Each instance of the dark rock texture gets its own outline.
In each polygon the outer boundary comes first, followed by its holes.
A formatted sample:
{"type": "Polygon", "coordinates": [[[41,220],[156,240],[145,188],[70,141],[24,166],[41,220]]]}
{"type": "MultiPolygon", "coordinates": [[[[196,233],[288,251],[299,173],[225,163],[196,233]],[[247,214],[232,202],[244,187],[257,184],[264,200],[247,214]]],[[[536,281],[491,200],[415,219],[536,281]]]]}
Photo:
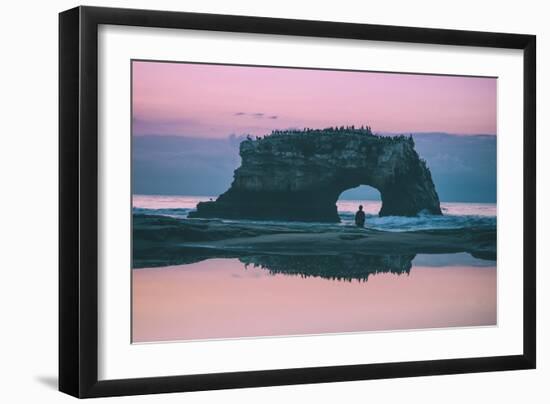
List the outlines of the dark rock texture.
{"type": "Polygon", "coordinates": [[[199,203],[195,212],[191,212],[189,217],[217,217],[221,218],[335,222],[340,221],[335,204],[342,191],[362,185],[369,185],[380,191],[382,201],[381,216],[395,215],[404,216],[414,216],[423,211],[432,214],[441,214],[439,199],[429,170],[424,160],[420,159],[414,147],[413,139],[405,136],[387,137],[373,135],[369,129],[343,128],[334,129],[294,131],[274,131],[271,135],[253,140],[249,138],[240,144],[241,166],[235,171],[232,186],[215,201],[199,203]]]}
{"type": "Polygon", "coordinates": [[[251,256],[256,258],[249,262],[280,269],[284,259],[289,273],[300,267],[308,266],[310,275],[317,274],[321,276],[323,268],[332,267],[331,272],[335,277],[338,272],[360,273],[360,267],[365,266],[367,272],[384,268],[394,269],[408,262],[386,258],[391,256],[412,257],[418,254],[452,254],[465,252],[477,258],[494,261],[497,255],[496,226],[482,226],[465,228],[388,232],[371,229],[327,224],[311,225],[301,222],[264,222],[179,219],[170,217],[133,214],[133,268],[156,267],[193,263],[212,258],[237,258],[246,263],[251,256]],[[380,258],[365,258],[361,256],[376,256],[380,258]],[[318,264],[319,272],[312,270],[318,264]]]}

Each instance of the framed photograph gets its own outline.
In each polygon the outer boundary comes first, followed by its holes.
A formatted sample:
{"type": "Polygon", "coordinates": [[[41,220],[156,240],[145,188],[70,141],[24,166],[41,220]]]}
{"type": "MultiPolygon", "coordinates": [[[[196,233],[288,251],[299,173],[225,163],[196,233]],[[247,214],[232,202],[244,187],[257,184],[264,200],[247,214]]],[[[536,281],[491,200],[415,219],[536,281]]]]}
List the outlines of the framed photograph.
{"type": "Polygon", "coordinates": [[[80,7],[59,14],[60,151],[59,390],[79,398],[524,369],[535,368],[535,99],[536,36],[529,35],[173,12],[80,7]]]}

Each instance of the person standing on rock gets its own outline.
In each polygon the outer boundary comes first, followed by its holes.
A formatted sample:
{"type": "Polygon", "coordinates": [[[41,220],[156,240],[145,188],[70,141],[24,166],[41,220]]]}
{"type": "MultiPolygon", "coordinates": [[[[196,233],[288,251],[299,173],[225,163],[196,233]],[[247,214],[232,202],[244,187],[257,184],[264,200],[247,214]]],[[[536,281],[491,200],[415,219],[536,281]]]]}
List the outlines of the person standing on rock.
{"type": "Polygon", "coordinates": [[[363,210],[363,206],[361,205],[360,205],[358,210],[355,215],[355,222],[356,226],[361,227],[361,228],[364,227],[365,221],[365,214],[363,210]]]}

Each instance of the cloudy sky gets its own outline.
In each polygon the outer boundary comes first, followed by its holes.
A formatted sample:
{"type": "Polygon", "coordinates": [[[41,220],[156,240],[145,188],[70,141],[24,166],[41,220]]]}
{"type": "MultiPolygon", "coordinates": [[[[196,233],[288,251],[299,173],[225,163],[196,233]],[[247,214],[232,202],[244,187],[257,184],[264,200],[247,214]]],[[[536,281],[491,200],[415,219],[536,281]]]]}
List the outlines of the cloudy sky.
{"type": "Polygon", "coordinates": [[[295,69],[133,61],[133,135],[169,135],[212,138],[224,138],[231,134],[245,134],[264,135],[275,129],[311,127],[318,128],[332,126],[369,124],[375,132],[442,132],[464,134],[496,134],[496,94],[497,80],[493,78],[482,78],[295,69]]]}

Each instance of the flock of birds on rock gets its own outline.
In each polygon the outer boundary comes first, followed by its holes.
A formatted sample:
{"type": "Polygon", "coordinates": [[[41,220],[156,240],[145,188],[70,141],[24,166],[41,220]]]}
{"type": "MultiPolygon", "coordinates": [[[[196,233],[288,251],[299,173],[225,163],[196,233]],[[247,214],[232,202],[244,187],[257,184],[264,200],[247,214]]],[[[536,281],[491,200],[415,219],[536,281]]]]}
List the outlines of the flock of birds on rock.
{"type": "MultiPolygon", "coordinates": [[[[378,135],[373,133],[370,126],[366,126],[356,127],[352,124],[351,126],[329,127],[322,129],[316,129],[310,128],[298,129],[272,130],[270,134],[263,136],[255,136],[255,140],[261,140],[280,136],[293,135],[326,134],[330,135],[353,134],[365,135],[386,141],[391,143],[396,142],[401,142],[406,140],[410,142],[414,145],[414,141],[411,135],[407,136],[403,135],[387,136],[378,135]]],[[[246,139],[251,141],[254,140],[251,135],[247,135],[246,139]]]]}

